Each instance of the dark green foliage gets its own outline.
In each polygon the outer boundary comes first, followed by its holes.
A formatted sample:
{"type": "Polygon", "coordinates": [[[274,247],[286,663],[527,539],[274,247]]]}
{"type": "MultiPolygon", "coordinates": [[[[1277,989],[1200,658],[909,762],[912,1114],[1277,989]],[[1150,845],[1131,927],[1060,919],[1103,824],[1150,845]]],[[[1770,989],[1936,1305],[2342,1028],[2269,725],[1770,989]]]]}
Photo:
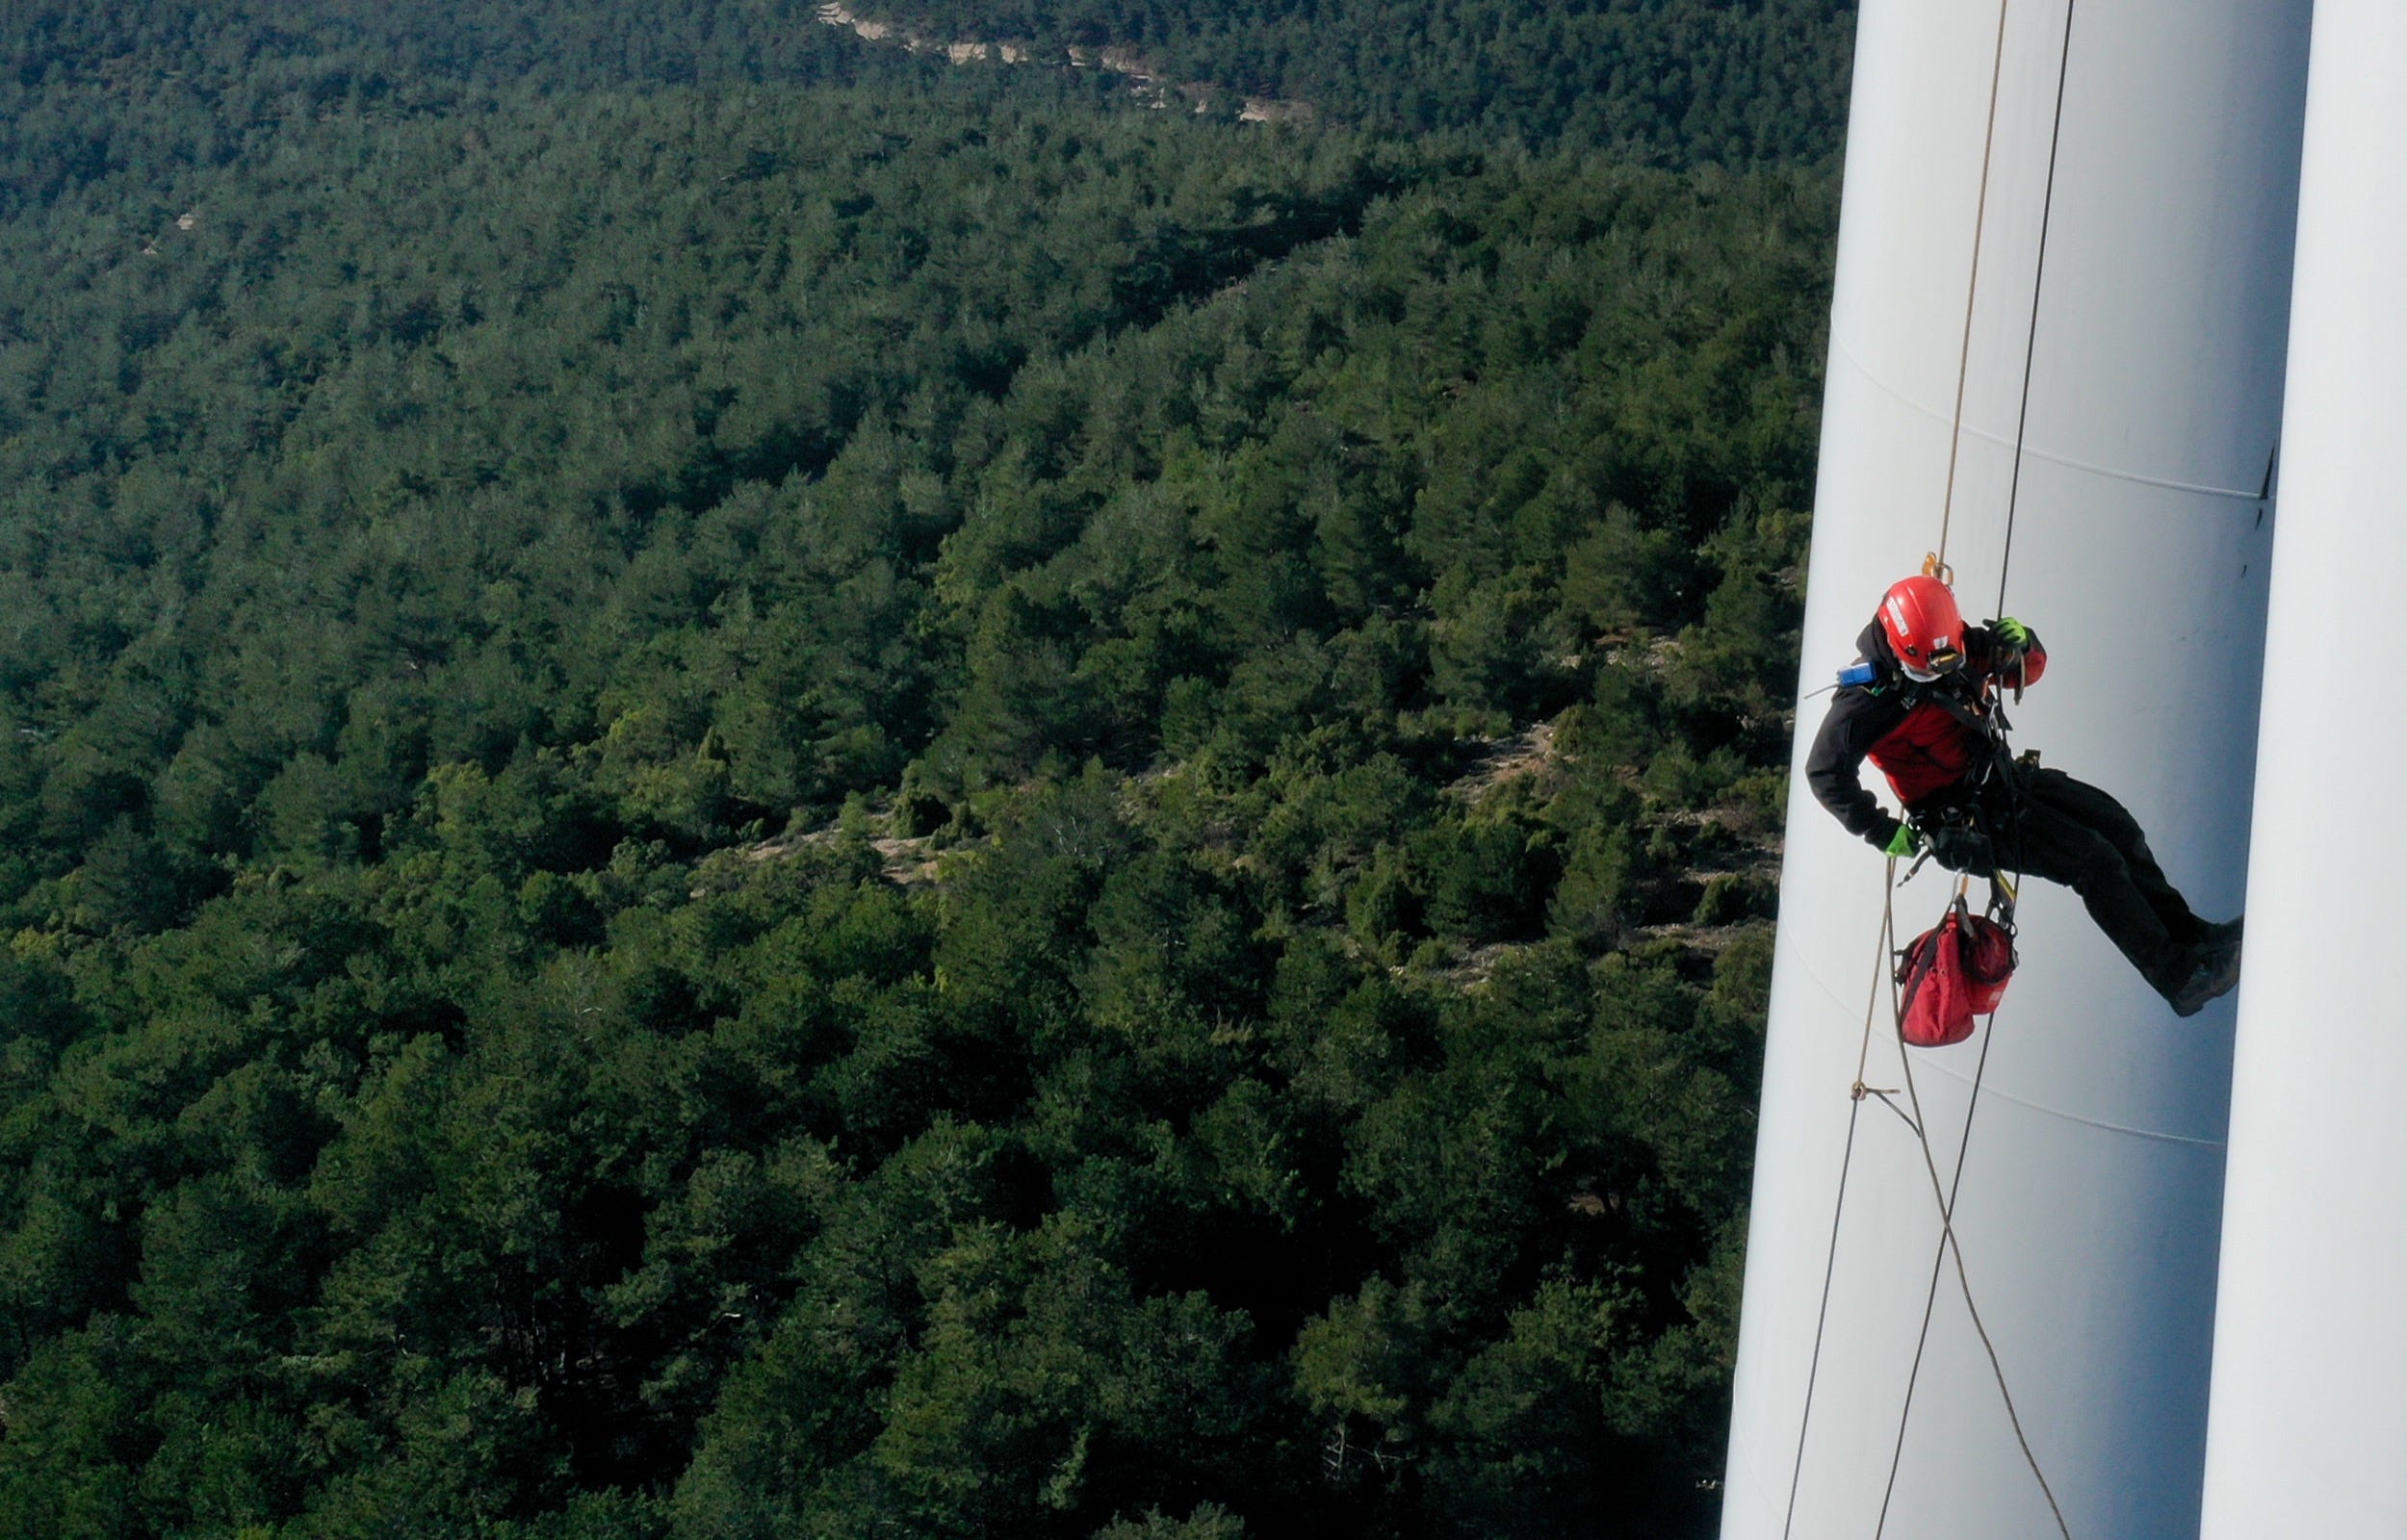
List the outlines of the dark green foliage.
{"type": "MultiPolygon", "coordinates": [[[[1677,163],[1825,153],[1726,116],[1756,59],[1800,39],[1799,97],[1844,19],[1816,7],[1603,6],[1531,22],[1583,36],[1551,97],[1495,61],[1528,42],[1464,12],[1390,17],[1413,89],[1359,71],[1359,119],[1509,125],[1547,152],[1154,114],[1082,83],[870,51],[799,6],[220,4],[17,8],[0,28],[0,1530],[11,1534],[504,1537],[1592,1535],[1702,1533],[1726,1393],[1768,943],[1765,839],[1777,818],[1833,191],[1819,169],[1666,169],[1566,145],[1606,141],[1677,163]],[[1582,95],[1602,38],[1722,83],[1582,95]]],[[[1365,13],[1327,14],[1327,54],[1290,48],[1296,14],[1029,17],[1162,42],[1312,95],[1365,13]]]]}
{"type": "Polygon", "coordinates": [[[1834,159],[1843,129],[1854,8],[1848,0],[1547,0],[1510,6],[1480,0],[1403,6],[1388,0],[1252,0],[1205,5],[1190,0],[1069,0],[1068,4],[1017,0],[883,0],[853,8],[934,39],[1022,39],[1041,51],[1118,42],[1166,77],[1302,101],[1347,123],[1410,133],[1466,127],[1550,143],[1565,139],[1660,163],[1741,165],[1834,159]]]}

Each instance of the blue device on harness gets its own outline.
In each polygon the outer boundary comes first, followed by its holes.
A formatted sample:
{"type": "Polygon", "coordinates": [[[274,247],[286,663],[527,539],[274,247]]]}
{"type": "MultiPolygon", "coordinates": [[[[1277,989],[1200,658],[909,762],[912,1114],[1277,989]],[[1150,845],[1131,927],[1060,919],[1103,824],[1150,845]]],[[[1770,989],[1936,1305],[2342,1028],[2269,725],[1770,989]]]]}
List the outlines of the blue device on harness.
{"type": "Polygon", "coordinates": [[[1837,673],[1837,683],[1840,688],[1870,685],[1878,679],[1878,671],[1876,665],[1868,660],[1859,659],[1837,673]]]}

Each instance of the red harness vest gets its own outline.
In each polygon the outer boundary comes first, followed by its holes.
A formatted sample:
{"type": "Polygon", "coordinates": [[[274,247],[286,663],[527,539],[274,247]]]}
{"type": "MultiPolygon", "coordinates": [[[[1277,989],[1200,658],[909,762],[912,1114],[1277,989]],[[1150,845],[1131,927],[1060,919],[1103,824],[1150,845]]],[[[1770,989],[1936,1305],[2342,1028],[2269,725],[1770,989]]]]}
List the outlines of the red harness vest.
{"type": "Polygon", "coordinates": [[[1910,808],[1925,798],[1959,783],[1989,748],[1975,730],[1940,706],[1927,700],[1917,704],[1896,727],[1874,743],[1865,757],[1885,775],[1902,806],[1910,808]]]}

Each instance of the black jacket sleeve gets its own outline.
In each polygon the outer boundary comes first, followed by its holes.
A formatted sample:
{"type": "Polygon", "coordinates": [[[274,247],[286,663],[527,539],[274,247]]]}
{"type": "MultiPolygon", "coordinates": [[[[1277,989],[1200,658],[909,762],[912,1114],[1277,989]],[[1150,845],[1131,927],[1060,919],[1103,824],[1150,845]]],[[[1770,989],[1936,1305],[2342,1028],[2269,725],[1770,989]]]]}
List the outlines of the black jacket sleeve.
{"type": "Polygon", "coordinates": [[[1815,740],[1807,762],[1806,777],[1814,795],[1849,831],[1884,849],[1901,827],[1901,821],[1887,813],[1862,783],[1860,769],[1870,748],[1902,720],[1905,710],[1892,690],[1845,685],[1837,691],[1815,740]]]}

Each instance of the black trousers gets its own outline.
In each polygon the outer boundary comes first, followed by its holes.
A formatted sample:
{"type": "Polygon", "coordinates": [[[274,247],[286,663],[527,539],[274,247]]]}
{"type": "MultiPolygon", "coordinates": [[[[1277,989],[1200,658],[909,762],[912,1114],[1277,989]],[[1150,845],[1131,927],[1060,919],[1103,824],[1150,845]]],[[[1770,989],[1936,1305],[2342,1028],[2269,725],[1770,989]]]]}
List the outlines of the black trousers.
{"type": "Polygon", "coordinates": [[[1991,836],[2003,870],[2054,881],[2075,890],[2097,926],[2152,986],[2166,994],[2181,985],[2190,968],[2205,926],[2165,876],[2135,817],[2109,794],[2053,768],[2014,763],[2002,785],[1992,783],[1981,798],[1982,824],[1991,836]]]}

